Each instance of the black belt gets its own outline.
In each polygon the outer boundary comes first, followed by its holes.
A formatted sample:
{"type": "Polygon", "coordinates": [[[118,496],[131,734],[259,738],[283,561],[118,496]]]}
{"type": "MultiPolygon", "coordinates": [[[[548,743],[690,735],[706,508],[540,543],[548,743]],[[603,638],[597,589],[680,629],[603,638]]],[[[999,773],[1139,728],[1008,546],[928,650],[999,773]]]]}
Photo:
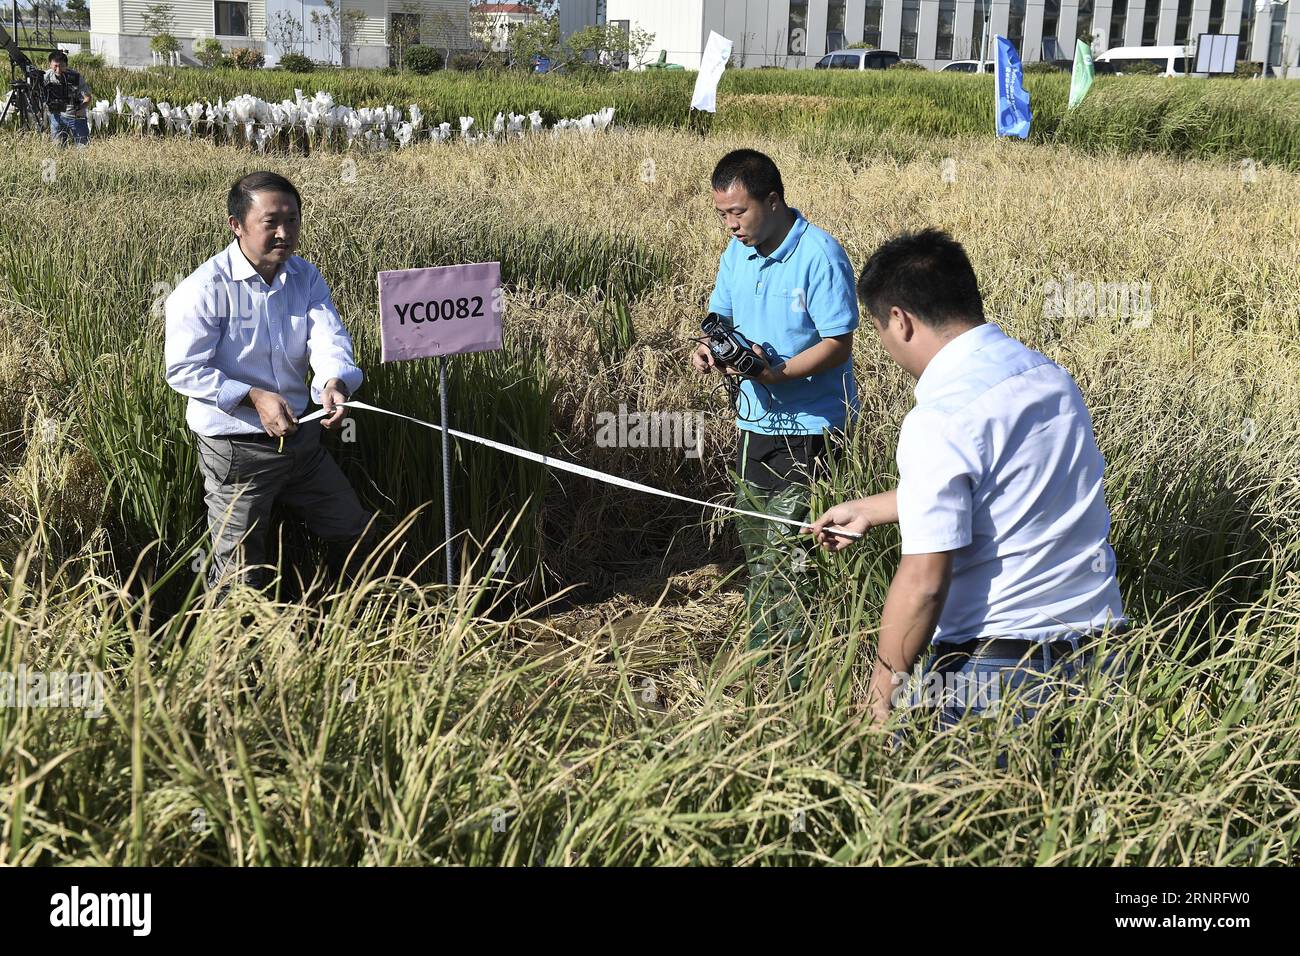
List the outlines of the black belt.
{"type": "Polygon", "coordinates": [[[231,434],[212,436],[206,436],[212,439],[246,442],[253,442],[261,444],[278,445],[281,439],[263,432],[259,433],[237,434],[231,434]]]}
{"type": "MultiPolygon", "coordinates": [[[[940,657],[949,653],[985,658],[1034,659],[1036,655],[1046,653],[1051,661],[1058,660],[1075,651],[1075,646],[1069,639],[1062,637],[1046,642],[1007,638],[996,638],[980,639],[954,644],[941,643],[935,646],[935,653],[940,657]]],[[[1078,634],[1077,639],[1078,650],[1082,651],[1105,632],[1100,630],[1078,634]]],[[[1111,634],[1121,634],[1129,628],[1122,626],[1111,630],[1111,634]]]]}

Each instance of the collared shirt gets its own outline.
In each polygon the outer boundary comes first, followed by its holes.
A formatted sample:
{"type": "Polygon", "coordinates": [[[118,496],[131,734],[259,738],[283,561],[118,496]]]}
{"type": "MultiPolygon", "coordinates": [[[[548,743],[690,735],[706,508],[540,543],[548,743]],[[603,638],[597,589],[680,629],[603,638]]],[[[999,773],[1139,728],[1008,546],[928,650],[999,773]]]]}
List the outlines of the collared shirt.
{"type": "Polygon", "coordinates": [[[338,377],[352,394],[360,385],[364,376],[354,362],[352,341],[341,322],[327,286],[317,269],[299,256],[290,257],[268,286],[234,241],[181,282],[166,300],[166,377],[170,386],[188,398],[187,422],[194,431],[207,437],[265,433],[256,409],[240,404],[253,386],[284,396],[298,417],[306,411],[309,399],[320,403],[323,386],[338,377]],[[310,367],[315,372],[309,391],[305,380],[310,367]]]}
{"type": "Polygon", "coordinates": [[[86,118],[85,97],[91,96],[91,89],[84,79],[83,75],[75,71],[65,70],[61,75],[55,73],[53,69],[47,69],[44,73],[44,79],[46,86],[57,85],[68,87],[66,91],[67,104],[59,115],[75,118],[86,118]],[[76,84],[72,83],[73,78],[77,79],[76,84]]]}
{"type": "Polygon", "coordinates": [[[1108,540],[1110,517],[1103,491],[1104,460],[1094,440],[1091,418],[1076,384],[1064,369],[1005,334],[996,324],[982,324],[951,339],[932,359],[915,386],[916,405],[904,419],[898,443],[898,514],[904,555],[952,551],[952,581],[933,640],[935,644],[993,637],[1043,641],[1124,621],[1113,552],[1108,540]]]}
{"type": "MultiPolygon", "coordinates": [[[[785,362],[828,337],[851,333],[859,324],[855,276],[845,251],[830,234],[807,221],[797,209],[792,209],[796,221],[773,255],[767,256],[733,238],[721,257],[718,275],[708,308],[712,312],[731,318],[735,327],[752,342],[761,345],[771,365],[785,362]]],[[[843,364],[808,377],[761,387],[751,380],[743,379],[738,404],[738,426],[744,430],[770,434],[820,434],[823,430],[843,427],[849,415],[857,413],[858,401],[851,357],[843,364]]]]}

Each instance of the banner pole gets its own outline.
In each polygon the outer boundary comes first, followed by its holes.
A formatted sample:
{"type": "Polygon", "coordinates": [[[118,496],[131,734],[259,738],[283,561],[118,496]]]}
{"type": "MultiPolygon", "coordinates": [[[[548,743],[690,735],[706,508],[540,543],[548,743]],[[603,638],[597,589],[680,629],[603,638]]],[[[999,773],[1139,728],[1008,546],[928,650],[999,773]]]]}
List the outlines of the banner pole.
{"type": "Polygon", "coordinates": [[[439,355],[438,360],[440,412],[442,458],[446,565],[446,580],[449,588],[454,586],[454,566],[452,548],[453,525],[451,483],[449,418],[446,368],[446,357],[439,355]]]}

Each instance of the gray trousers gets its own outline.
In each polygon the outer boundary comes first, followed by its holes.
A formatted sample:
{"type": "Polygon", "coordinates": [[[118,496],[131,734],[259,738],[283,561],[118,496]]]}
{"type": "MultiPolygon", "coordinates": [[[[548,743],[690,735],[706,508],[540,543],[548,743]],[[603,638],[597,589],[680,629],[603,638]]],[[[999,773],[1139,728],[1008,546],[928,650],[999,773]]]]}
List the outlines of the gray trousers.
{"type": "Polygon", "coordinates": [[[267,565],[267,539],[272,505],[279,500],[318,537],[335,545],[350,546],[363,537],[373,516],[362,507],[355,493],[331,455],[320,445],[320,422],[310,422],[285,439],[282,452],[276,442],[196,435],[200,471],[204,480],[208,522],[213,551],[207,579],[209,588],[219,588],[223,597],[233,578],[261,588],[271,581],[272,571],[267,565]]]}

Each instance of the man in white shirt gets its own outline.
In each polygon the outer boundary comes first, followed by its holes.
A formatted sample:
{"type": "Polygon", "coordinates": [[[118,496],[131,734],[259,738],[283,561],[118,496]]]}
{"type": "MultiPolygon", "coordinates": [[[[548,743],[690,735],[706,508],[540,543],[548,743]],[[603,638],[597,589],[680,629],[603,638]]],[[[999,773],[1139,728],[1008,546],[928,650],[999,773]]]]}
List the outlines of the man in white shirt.
{"type": "Polygon", "coordinates": [[[883,609],[869,701],[874,719],[883,721],[899,698],[898,685],[928,643],[935,646],[929,669],[943,678],[941,725],[994,706],[1011,687],[1021,687],[1024,699],[1040,702],[1053,686],[1033,672],[1069,679],[1089,666],[1093,641],[1108,628],[1123,630],[1125,622],[1108,535],[1110,519],[1103,492],[1103,462],[1081,394],[1068,372],[986,322],[975,274],[962,247],[945,233],[933,229],[894,237],[874,253],[859,276],[858,296],[889,355],[916,379],[916,404],[902,423],[897,450],[899,482],[895,490],[832,507],[811,528],[827,551],[839,551],[854,541],[825,531],[830,524],[861,532],[882,523],[899,523],[903,552],[883,609]]]}
{"type": "Polygon", "coordinates": [[[196,435],[213,549],[207,581],[225,596],[228,571],[258,588],[268,581],[266,542],[272,504],[280,500],[318,536],[331,544],[336,567],[366,533],[371,518],[334,460],[320,444],[320,428],[338,429],[346,411],[341,404],[361,383],[364,375],[354,362],[352,342],[337,313],[327,286],[317,269],[294,253],[300,233],[301,199],[294,185],[274,172],[254,172],[243,177],[230,188],[226,204],[234,240],[180,283],[166,301],[166,378],[171,387],[188,398],[187,422],[196,435]],[[326,418],[299,427],[297,421],[312,399],[327,411],[326,418]],[[309,370],[315,373],[309,389],[305,379],[309,370]]]}

